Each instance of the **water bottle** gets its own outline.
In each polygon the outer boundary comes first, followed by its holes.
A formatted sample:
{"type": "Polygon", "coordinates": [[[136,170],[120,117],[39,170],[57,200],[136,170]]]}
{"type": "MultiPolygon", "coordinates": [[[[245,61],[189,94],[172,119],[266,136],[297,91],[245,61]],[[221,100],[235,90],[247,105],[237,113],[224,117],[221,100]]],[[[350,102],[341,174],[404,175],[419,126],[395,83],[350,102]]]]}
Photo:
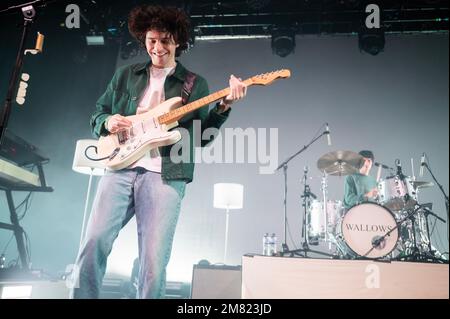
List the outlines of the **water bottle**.
{"type": "Polygon", "coordinates": [[[275,233],[272,233],[270,237],[269,243],[270,249],[269,247],[270,256],[275,256],[277,253],[277,238],[275,233]]]}
{"type": "Polygon", "coordinates": [[[3,254],[1,254],[0,259],[0,268],[5,268],[6,260],[6,256],[3,254]]]}
{"type": "Polygon", "coordinates": [[[269,256],[269,238],[270,240],[269,235],[268,233],[265,233],[263,237],[263,255],[265,256],[269,256]]]}

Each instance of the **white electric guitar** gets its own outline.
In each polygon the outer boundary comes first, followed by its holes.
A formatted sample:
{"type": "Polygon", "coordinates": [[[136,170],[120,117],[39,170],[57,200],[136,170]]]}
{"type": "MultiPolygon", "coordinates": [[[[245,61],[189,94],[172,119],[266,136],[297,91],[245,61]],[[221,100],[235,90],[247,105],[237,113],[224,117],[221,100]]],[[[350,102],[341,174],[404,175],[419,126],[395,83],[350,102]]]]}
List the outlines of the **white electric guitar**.
{"type": "MultiPolygon", "coordinates": [[[[177,121],[187,114],[193,111],[227,96],[230,90],[226,88],[195,101],[182,106],[181,97],[176,97],[169,99],[147,112],[137,115],[127,116],[127,119],[132,120],[132,126],[126,129],[110,135],[100,137],[97,147],[98,156],[105,159],[105,164],[109,169],[116,170],[122,169],[127,167],[145,155],[145,153],[152,149],[173,144],[177,142],[181,139],[181,134],[178,130],[168,131],[178,125],[177,121]]],[[[290,77],[290,71],[285,69],[268,73],[257,75],[244,81],[247,86],[256,85],[268,85],[280,78],[286,78],[290,77]]]]}

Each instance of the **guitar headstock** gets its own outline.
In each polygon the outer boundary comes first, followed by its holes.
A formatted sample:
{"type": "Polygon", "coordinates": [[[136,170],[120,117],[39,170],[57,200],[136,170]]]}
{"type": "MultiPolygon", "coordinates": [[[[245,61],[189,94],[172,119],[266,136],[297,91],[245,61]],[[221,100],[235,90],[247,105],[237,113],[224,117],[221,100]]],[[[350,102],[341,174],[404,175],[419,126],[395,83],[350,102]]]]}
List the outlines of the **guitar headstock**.
{"type": "Polygon", "coordinates": [[[283,69],[281,70],[273,71],[271,72],[257,75],[251,78],[252,82],[252,84],[259,85],[268,85],[272,83],[274,81],[281,78],[289,78],[291,74],[289,69],[283,69]]]}

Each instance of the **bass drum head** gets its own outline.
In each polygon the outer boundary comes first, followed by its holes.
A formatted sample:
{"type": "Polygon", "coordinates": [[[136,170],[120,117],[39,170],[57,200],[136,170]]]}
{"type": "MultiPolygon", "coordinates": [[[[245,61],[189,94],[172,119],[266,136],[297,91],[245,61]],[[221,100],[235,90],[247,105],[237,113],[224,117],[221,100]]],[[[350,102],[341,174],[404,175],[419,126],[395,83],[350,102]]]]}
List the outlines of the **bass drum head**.
{"type": "Polygon", "coordinates": [[[348,247],[356,254],[363,257],[372,258],[381,258],[391,253],[396,247],[399,236],[398,229],[393,229],[398,225],[392,212],[386,208],[376,203],[364,203],[353,207],[347,211],[342,221],[341,228],[343,238],[348,247]],[[392,229],[394,230],[375,248],[373,249],[373,242],[383,236],[392,229]]]}

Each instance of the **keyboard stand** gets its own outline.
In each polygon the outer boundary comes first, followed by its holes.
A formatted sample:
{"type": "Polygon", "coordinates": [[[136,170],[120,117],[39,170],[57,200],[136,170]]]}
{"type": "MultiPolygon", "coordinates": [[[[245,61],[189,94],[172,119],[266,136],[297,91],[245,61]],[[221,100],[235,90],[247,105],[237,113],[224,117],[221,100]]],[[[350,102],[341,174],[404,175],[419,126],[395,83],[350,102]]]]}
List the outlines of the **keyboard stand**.
{"type": "Polygon", "coordinates": [[[37,163],[36,165],[38,169],[39,174],[39,178],[41,186],[31,185],[27,185],[23,183],[15,183],[2,181],[0,184],[0,189],[4,190],[6,194],[9,209],[10,213],[10,218],[11,224],[4,223],[0,222],[0,229],[7,229],[13,231],[16,240],[17,248],[19,255],[22,270],[30,270],[30,263],[25,244],[25,237],[23,228],[19,225],[19,219],[16,211],[12,193],[14,191],[44,192],[52,192],[53,188],[46,185],[45,180],[42,163],[37,163]]]}

